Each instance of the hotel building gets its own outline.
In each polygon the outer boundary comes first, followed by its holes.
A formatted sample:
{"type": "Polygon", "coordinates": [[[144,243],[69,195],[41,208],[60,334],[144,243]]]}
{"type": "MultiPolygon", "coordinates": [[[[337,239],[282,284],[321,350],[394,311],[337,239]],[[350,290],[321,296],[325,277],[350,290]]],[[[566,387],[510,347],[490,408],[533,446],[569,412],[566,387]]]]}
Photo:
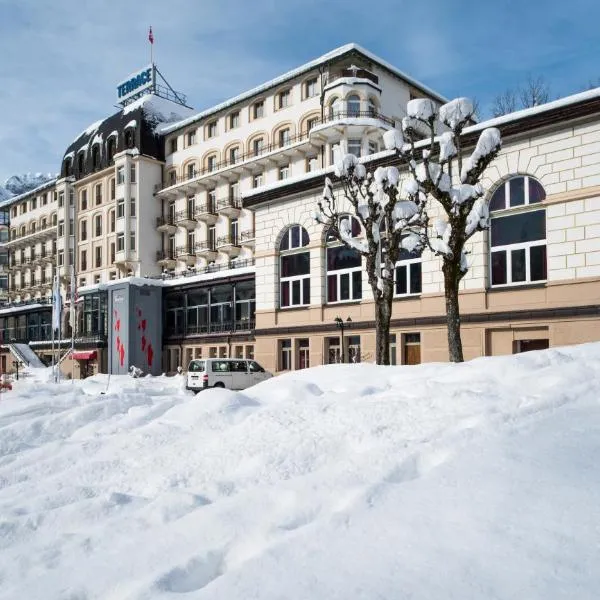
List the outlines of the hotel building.
{"type": "MultiPolygon", "coordinates": [[[[64,153],[59,179],[7,203],[10,237],[2,246],[9,254],[9,306],[0,309],[0,327],[7,331],[3,339],[25,341],[40,354],[47,352],[48,340],[29,337],[29,324],[39,320],[37,338],[46,336],[49,308],[46,303],[54,269],[61,275],[66,298],[72,264],[75,269],[78,290],[75,357],[64,360],[63,369],[77,377],[99,371],[123,372],[132,363],[150,372],[173,371],[195,357],[255,357],[267,370],[282,371],[346,360],[374,359],[374,306],[359,255],[335,242],[312,217],[325,180],[340,153],[352,152],[370,168],[397,163],[394,154],[383,149],[382,133],[400,124],[408,100],[427,96],[440,105],[446,99],[365,50],[351,43],[211,109],[196,113],[154,87],[78,137],[64,153]],[[152,319],[156,326],[150,369],[115,333],[115,310],[127,287],[124,317],[133,345],[138,344],[144,296],[152,300],[152,319]],[[121,351],[119,371],[113,357],[121,351]]],[[[469,244],[471,268],[462,283],[461,303],[463,343],[466,358],[515,352],[600,339],[600,90],[594,90],[470,127],[466,142],[473,145],[481,128],[496,125],[503,134],[503,150],[485,174],[492,217],[491,230],[476,235],[469,244]]],[[[397,265],[392,325],[392,360],[398,364],[447,359],[443,287],[440,260],[425,250],[421,256],[407,256],[397,265]]]]}

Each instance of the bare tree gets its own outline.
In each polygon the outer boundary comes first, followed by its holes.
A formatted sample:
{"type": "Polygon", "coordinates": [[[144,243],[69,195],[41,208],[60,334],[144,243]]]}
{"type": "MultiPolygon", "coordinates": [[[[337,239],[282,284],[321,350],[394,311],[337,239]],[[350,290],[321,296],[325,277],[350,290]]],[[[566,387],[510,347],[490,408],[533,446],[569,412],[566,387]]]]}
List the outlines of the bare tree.
{"type": "Polygon", "coordinates": [[[405,176],[401,182],[399,170],[395,167],[379,168],[372,174],[352,155],[345,155],[336,167],[336,175],[340,180],[344,197],[362,226],[361,236],[353,237],[342,206],[334,193],[332,182],[327,178],[322,199],[318,204],[317,220],[330,226],[334,236],[344,244],[359,251],[365,259],[365,266],[375,302],[376,344],[376,363],[389,365],[389,324],[391,318],[395,267],[402,249],[412,252],[419,252],[426,247],[442,258],[450,361],[457,362],[464,360],[460,333],[459,284],[469,268],[464,244],[477,232],[489,226],[489,213],[480,181],[483,173],[502,147],[499,130],[492,128],[483,130],[472,153],[465,157],[463,147],[463,130],[472,120],[474,109],[472,102],[465,98],[458,98],[437,109],[433,101],[426,99],[411,100],[407,106],[407,115],[402,122],[402,132],[396,129],[386,132],[384,140],[387,149],[394,149],[404,168],[405,176]],[[436,219],[430,226],[430,217],[436,203],[446,217],[436,219]]]}
{"type": "Polygon", "coordinates": [[[492,109],[492,116],[497,117],[516,111],[515,110],[528,108],[540,105],[549,101],[550,95],[550,90],[549,85],[542,76],[534,77],[530,75],[525,83],[515,90],[509,88],[494,98],[492,109]]]}
{"type": "Polygon", "coordinates": [[[522,108],[528,108],[540,105],[548,102],[550,94],[549,86],[542,76],[535,77],[529,76],[527,81],[524,86],[521,87],[519,94],[522,108]]]}
{"type": "Polygon", "coordinates": [[[517,109],[517,97],[514,90],[508,89],[495,97],[492,109],[492,116],[497,117],[513,112],[517,109]]]}

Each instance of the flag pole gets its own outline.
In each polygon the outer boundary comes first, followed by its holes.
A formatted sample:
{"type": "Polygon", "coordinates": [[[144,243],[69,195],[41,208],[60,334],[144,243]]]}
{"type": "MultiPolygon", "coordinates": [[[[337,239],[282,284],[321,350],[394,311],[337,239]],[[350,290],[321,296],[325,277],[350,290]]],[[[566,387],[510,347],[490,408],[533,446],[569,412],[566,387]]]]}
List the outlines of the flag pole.
{"type": "Polygon", "coordinates": [[[56,274],[53,279],[52,292],[52,308],[51,331],[51,336],[52,358],[52,378],[56,383],[55,370],[55,329],[54,325],[55,321],[55,317],[54,313],[55,309],[55,298],[56,278],[56,274]]]}
{"type": "Polygon", "coordinates": [[[75,272],[74,265],[71,265],[71,367],[72,371],[71,376],[71,383],[74,384],[74,341],[75,337],[76,315],[76,311],[75,302],[77,297],[76,292],[75,272]]]}
{"type": "Polygon", "coordinates": [[[153,50],[154,38],[152,28],[152,26],[150,26],[148,35],[148,39],[150,44],[150,49],[151,65],[154,66],[153,55],[153,50]]]}

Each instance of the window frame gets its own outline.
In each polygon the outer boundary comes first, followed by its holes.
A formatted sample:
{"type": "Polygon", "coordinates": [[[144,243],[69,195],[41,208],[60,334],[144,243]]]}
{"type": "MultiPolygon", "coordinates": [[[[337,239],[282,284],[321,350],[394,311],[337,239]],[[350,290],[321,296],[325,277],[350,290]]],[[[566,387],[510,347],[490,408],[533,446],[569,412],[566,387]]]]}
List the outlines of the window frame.
{"type": "Polygon", "coordinates": [[[294,224],[287,228],[280,240],[279,247],[279,279],[278,283],[279,299],[279,308],[283,310],[305,307],[310,305],[311,288],[310,249],[310,238],[307,230],[302,225],[294,224]],[[282,266],[285,258],[290,256],[304,254],[308,255],[308,273],[298,275],[284,276],[282,274],[283,270],[282,266]],[[300,302],[294,303],[294,289],[298,285],[299,298],[300,302]],[[290,303],[284,304],[283,301],[284,295],[283,290],[287,286],[287,297],[290,303]],[[294,235],[293,230],[298,230],[298,243],[294,244],[294,235]],[[287,248],[281,249],[287,236],[287,248]]]}

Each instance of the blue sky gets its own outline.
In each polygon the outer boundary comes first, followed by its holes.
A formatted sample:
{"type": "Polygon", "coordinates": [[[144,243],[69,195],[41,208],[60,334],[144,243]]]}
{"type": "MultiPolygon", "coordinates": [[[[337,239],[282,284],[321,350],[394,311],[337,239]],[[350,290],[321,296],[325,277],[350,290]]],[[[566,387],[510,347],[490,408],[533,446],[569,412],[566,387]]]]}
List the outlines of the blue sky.
{"type": "Polygon", "coordinates": [[[529,74],[542,74],[551,85],[553,98],[578,91],[600,77],[600,45],[597,24],[600,20],[600,4],[591,0],[552,1],[534,0],[456,1],[444,0],[381,0],[377,2],[325,0],[201,0],[136,1],[110,0],[52,0],[0,0],[0,182],[15,172],[57,172],[64,149],[87,125],[114,112],[116,83],[149,61],[147,30],[151,23],[155,32],[155,60],[174,87],[186,93],[193,108],[203,109],[353,40],[448,97],[465,95],[477,98],[485,117],[494,96],[505,88],[525,81],[529,74]]]}

